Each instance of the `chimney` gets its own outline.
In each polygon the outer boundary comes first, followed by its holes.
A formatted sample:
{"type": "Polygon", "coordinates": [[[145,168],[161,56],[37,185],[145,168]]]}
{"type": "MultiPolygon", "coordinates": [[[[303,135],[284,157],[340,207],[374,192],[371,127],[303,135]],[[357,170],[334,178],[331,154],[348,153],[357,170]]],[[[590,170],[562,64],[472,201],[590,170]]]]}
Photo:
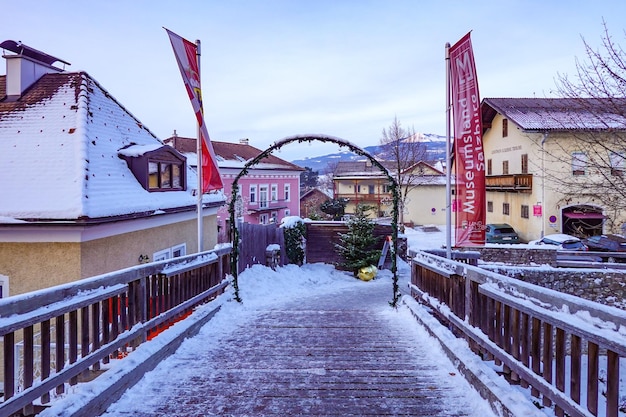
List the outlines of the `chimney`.
{"type": "Polygon", "coordinates": [[[6,90],[7,100],[12,101],[19,99],[25,90],[32,85],[42,76],[48,73],[56,73],[65,71],[52,65],[52,64],[58,61],[64,64],[71,65],[67,62],[27,46],[21,43],[9,40],[0,43],[0,48],[16,53],[14,54],[7,54],[3,52],[3,56],[6,61],[6,90]]]}
{"type": "Polygon", "coordinates": [[[245,145],[249,145],[249,139],[247,138],[241,138],[239,141],[240,144],[245,145]]]}

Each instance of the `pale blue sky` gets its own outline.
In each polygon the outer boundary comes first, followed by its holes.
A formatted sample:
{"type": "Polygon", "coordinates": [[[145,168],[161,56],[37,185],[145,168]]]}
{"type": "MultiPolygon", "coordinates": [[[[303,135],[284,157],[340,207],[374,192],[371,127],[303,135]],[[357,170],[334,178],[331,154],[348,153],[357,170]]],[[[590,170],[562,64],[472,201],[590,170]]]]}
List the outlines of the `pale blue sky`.
{"type": "MultiPolygon", "coordinates": [[[[423,133],[445,134],[445,76],[444,47],[471,31],[481,97],[550,97],[557,73],[573,74],[575,59],[585,56],[581,36],[594,46],[600,47],[604,18],[614,39],[626,47],[624,28],[626,4],[623,0],[503,1],[333,0],[300,1],[296,0],[151,1],[0,0],[0,40],[16,40],[70,62],[72,71],[85,70],[160,138],[165,139],[176,129],[179,135],[195,137],[195,121],[164,27],[188,39],[202,41],[202,79],[206,121],[212,140],[228,141],[249,138],[251,144],[263,150],[277,139],[297,134],[318,133],[340,137],[363,147],[379,143],[381,132],[397,116],[401,123],[423,133]]],[[[277,156],[290,160],[337,151],[335,145],[292,145],[284,148],[277,156]]],[[[6,73],[2,63],[0,74],[6,73]]]]}

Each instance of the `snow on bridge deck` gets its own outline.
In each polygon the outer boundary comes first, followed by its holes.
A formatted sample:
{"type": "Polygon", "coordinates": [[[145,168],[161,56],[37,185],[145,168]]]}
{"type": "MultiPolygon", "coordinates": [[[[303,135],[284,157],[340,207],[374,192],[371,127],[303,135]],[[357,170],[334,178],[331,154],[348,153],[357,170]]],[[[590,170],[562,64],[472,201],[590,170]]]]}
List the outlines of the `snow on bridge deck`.
{"type": "MultiPolygon", "coordinates": [[[[343,277],[339,286],[333,284],[324,292],[317,288],[303,298],[284,297],[280,280],[274,276],[275,289],[274,298],[263,303],[247,303],[244,293],[244,305],[238,307],[229,302],[197,336],[186,341],[177,352],[148,374],[109,409],[105,416],[267,416],[485,416],[494,416],[488,403],[479,396],[447,359],[435,340],[418,325],[405,306],[393,311],[388,302],[391,298],[391,280],[385,278],[366,283],[343,277]]],[[[318,288],[326,282],[313,282],[318,288]]]]}

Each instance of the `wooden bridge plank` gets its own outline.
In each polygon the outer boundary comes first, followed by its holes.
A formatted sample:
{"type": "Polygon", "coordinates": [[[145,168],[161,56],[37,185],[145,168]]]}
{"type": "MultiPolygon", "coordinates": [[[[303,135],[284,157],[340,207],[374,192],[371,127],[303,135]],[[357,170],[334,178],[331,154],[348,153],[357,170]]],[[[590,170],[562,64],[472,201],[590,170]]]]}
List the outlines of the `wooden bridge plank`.
{"type": "Polygon", "coordinates": [[[240,416],[289,416],[296,415],[319,416],[488,416],[483,407],[477,410],[476,394],[452,366],[446,370],[441,370],[439,358],[428,357],[433,350],[425,334],[418,336],[400,320],[396,320],[397,312],[388,307],[387,286],[381,286],[381,292],[373,291],[379,284],[368,283],[356,294],[333,294],[326,298],[294,303],[287,308],[259,310],[244,327],[233,328],[228,334],[216,335],[204,331],[207,343],[199,342],[193,346],[207,346],[203,351],[182,348],[168,360],[162,372],[157,368],[145,383],[141,382],[126,394],[130,398],[140,397],[143,401],[121,401],[111,407],[105,416],[196,416],[217,415],[240,416]],[[193,370],[184,369],[185,378],[166,374],[173,367],[171,360],[179,370],[192,365],[193,370]]]}

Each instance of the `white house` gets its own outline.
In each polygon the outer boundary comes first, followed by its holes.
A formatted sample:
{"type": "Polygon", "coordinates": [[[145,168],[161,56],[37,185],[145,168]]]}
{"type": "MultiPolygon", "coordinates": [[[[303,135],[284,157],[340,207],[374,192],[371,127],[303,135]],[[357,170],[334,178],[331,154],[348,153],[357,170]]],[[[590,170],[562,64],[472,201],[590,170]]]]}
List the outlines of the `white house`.
{"type": "MultiPolygon", "coordinates": [[[[68,72],[55,67],[55,63],[63,61],[17,42],[5,41],[0,46],[5,51],[6,75],[0,75],[0,164],[3,168],[0,178],[0,283],[2,296],[18,294],[99,274],[149,261],[197,252],[196,175],[188,166],[184,156],[158,139],[147,127],[86,72],[68,72]]],[[[211,249],[217,241],[217,210],[225,201],[222,191],[203,196],[204,249],[211,249]]]]}

